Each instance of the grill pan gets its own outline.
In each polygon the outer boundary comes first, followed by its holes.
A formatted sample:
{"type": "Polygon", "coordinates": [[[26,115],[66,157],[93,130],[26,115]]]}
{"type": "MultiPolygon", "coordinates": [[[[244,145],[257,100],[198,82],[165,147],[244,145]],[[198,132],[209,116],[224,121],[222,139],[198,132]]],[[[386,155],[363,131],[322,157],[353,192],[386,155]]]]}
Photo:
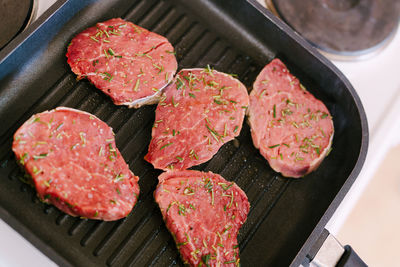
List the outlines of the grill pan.
{"type": "Polygon", "coordinates": [[[146,106],[136,110],[113,105],[110,99],[85,80],[77,81],[66,62],[66,47],[74,35],[97,22],[116,17],[124,18],[167,37],[176,49],[179,67],[203,67],[208,64],[220,71],[238,74],[240,80],[249,88],[262,67],[274,57],[279,57],[313,94],[325,103],[333,116],[335,131],[333,150],[317,170],[303,179],[287,179],[273,171],[252,144],[249,128],[246,124],[236,141],[225,144],[211,160],[194,168],[219,173],[228,180],[236,182],[246,193],[251,204],[249,216],[238,237],[240,246],[242,266],[298,266],[304,258],[358,175],[365,160],[368,141],[368,129],[366,117],[360,100],[350,83],[334,66],[288,27],[253,0],[246,1],[176,0],[60,0],[41,17],[0,52],[0,168],[0,215],[3,219],[55,262],[64,266],[183,266],[172,238],[163,223],[161,214],[152,196],[160,172],[143,160],[150,140],[155,106],[146,106]],[[33,114],[57,107],[66,106],[90,112],[107,122],[115,131],[117,145],[133,172],[140,177],[139,183],[141,190],[139,200],[133,211],[127,218],[113,222],[105,222],[75,218],[63,213],[52,206],[41,203],[35,196],[35,190],[23,182],[24,174],[17,165],[11,149],[12,135],[24,121],[33,114]]]}

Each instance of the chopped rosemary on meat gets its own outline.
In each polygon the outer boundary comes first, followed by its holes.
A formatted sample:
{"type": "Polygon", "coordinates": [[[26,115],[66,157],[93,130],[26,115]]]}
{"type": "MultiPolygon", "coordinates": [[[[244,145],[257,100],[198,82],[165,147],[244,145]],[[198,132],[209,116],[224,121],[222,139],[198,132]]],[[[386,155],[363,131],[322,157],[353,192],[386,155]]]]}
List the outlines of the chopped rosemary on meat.
{"type": "Polygon", "coordinates": [[[85,139],[86,133],[82,132],[79,133],[80,137],[81,141],[82,141],[82,145],[85,146],[86,142],[86,137],[85,139]]]}
{"type": "Polygon", "coordinates": [[[26,159],[28,157],[28,153],[24,153],[20,159],[20,161],[19,161],[21,165],[24,165],[25,161],[25,157],[26,159]]]}
{"type": "Polygon", "coordinates": [[[153,63],[152,65],[157,69],[159,70],[158,74],[162,72],[164,69],[164,67],[162,65],[160,66],[156,64],[153,63]]]}
{"type": "Polygon", "coordinates": [[[276,118],[276,105],[274,105],[273,108],[273,118],[276,118]]]}
{"type": "Polygon", "coordinates": [[[110,54],[112,56],[116,55],[115,54],[115,53],[112,48],[109,48],[108,50],[108,54],[110,54]]]}
{"type": "Polygon", "coordinates": [[[175,103],[173,95],[171,98],[171,102],[174,107],[176,107],[180,104],[179,103],[175,103]]]}
{"type": "Polygon", "coordinates": [[[193,189],[190,187],[186,187],[183,192],[185,195],[194,195],[195,192],[194,189],[193,189]]]}
{"type": "Polygon", "coordinates": [[[44,170],[40,169],[39,169],[35,166],[33,166],[33,173],[36,175],[42,172],[44,170]]]}
{"type": "Polygon", "coordinates": [[[162,146],[161,146],[160,150],[161,150],[173,144],[173,142],[169,143],[168,143],[162,146]]]}
{"type": "Polygon", "coordinates": [[[207,118],[206,119],[206,124],[205,122],[206,127],[210,133],[217,142],[219,141],[220,134],[209,125],[210,124],[207,118]]]}
{"type": "Polygon", "coordinates": [[[204,182],[205,183],[204,188],[210,193],[213,188],[213,184],[211,179],[210,178],[206,178],[204,182]]]}
{"type": "Polygon", "coordinates": [[[122,34],[118,33],[118,30],[111,30],[113,31],[109,31],[109,33],[114,35],[119,36],[122,34]]]}
{"type": "Polygon", "coordinates": [[[47,180],[43,181],[43,183],[46,187],[50,187],[51,180],[45,181],[47,180]]]}
{"type": "Polygon", "coordinates": [[[272,148],[270,149],[277,147],[281,146],[279,145],[281,144],[277,144],[275,145],[269,146],[269,148],[272,148]]]}
{"type": "Polygon", "coordinates": [[[90,36],[90,37],[91,39],[96,42],[98,42],[100,41],[95,38],[96,37],[90,36]]]}
{"type": "Polygon", "coordinates": [[[177,243],[177,246],[178,248],[183,245],[187,245],[190,241],[190,238],[188,234],[186,233],[185,232],[186,240],[185,242],[177,243]]]}
{"type": "Polygon", "coordinates": [[[234,195],[233,196],[233,191],[231,191],[231,197],[230,204],[229,202],[228,208],[232,208],[231,207],[233,203],[234,195]]]}
{"type": "Polygon", "coordinates": [[[48,155],[48,153],[43,153],[39,155],[35,155],[33,156],[34,160],[42,159],[47,157],[48,155]]]}
{"type": "Polygon", "coordinates": [[[56,127],[56,131],[58,131],[64,124],[65,123],[61,123],[56,127]]]}
{"type": "Polygon", "coordinates": [[[138,90],[140,83],[140,79],[137,79],[136,83],[133,89],[133,91],[138,91],[138,90]]]}
{"type": "Polygon", "coordinates": [[[180,90],[185,84],[183,80],[181,79],[179,75],[177,75],[176,78],[176,82],[177,90],[180,90]]]}
{"type": "Polygon", "coordinates": [[[284,109],[281,111],[283,117],[288,115],[292,115],[294,113],[288,108],[284,109]]]}
{"type": "Polygon", "coordinates": [[[185,206],[183,204],[179,204],[181,205],[178,205],[178,214],[184,216],[185,216],[186,210],[185,206]]]}
{"type": "Polygon", "coordinates": [[[213,70],[208,63],[206,68],[204,68],[203,72],[204,72],[208,74],[209,74],[214,77],[213,70]]]}
{"type": "Polygon", "coordinates": [[[79,145],[79,143],[75,143],[77,144],[72,145],[70,149],[73,150],[79,145]]]}
{"type": "Polygon", "coordinates": [[[174,169],[174,165],[172,164],[171,164],[167,166],[168,169],[173,170],[174,169]]]}
{"type": "Polygon", "coordinates": [[[111,73],[105,72],[104,73],[100,73],[101,76],[103,76],[103,79],[109,81],[109,82],[113,79],[113,75],[109,74],[111,73]]]}
{"type": "Polygon", "coordinates": [[[210,255],[211,254],[206,254],[208,255],[203,255],[201,258],[204,264],[206,264],[207,267],[211,266],[209,265],[210,255]]]}
{"type": "Polygon", "coordinates": [[[109,54],[108,54],[107,50],[103,49],[104,54],[106,58],[109,58],[109,54]]]}
{"type": "Polygon", "coordinates": [[[120,173],[119,173],[115,176],[114,181],[114,182],[118,182],[122,180],[123,180],[124,176],[124,174],[120,173]]]}
{"type": "Polygon", "coordinates": [[[232,184],[231,182],[228,186],[226,183],[218,183],[218,185],[220,185],[225,192],[227,190],[234,185],[233,181],[232,184]]]}
{"type": "Polygon", "coordinates": [[[226,137],[227,135],[227,125],[225,122],[224,127],[224,132],[223,137],[226,137]]]}
{"type": "Polygon", "coordinates": [[[197,155],[193,149],[189,152],[190,157],[194,157],[197,161],[199,159],[197,155]]]}
{"type": "Polygon", "coordinates": [[[214,102],[219,105],[223,104],[220,100],[216,99],[214,99],[214,102]]]}

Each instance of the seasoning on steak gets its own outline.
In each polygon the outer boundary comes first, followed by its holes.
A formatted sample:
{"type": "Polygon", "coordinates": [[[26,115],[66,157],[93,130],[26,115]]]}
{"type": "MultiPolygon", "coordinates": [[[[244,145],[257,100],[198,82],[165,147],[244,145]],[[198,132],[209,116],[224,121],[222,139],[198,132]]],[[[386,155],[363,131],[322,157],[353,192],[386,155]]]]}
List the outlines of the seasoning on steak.
{"type": "Polygon", "coordinates": [[[129,214],[136,202],[139,193],[138,178],[129,169],[117,148],[112,130],[108,125],[91,114],[70,108],[62,107],[34,115],[19,128],[15,134],[12,148],[18,161],[32,178],[39,198],[45,202],[52,204],[64,212],[74,216],[110,221],[122,218],[129,214]]]}
{"type": "Polygon", "coordinates": [[[204,69],[183,69],[175,77],[173,83],[166,88],[157,107],[155,122],[152,131],[152,137],[148,153],[144,158],[156,168],[165,170],[172,169],[182,170],[207,161],[216,153],[222,145],[238,136],[241,130],[246,109],[249,104],[249,97],[246,89],[240,81],[227,74],[212,70],[209,66],[204,69]]]}
{"type": "Polygon", "coordinates": [[[265,66],[255,81],[250,97],[249,120],[253,142],[256,148],[260,148],[260,152],[268,161],[271,168],[285,176],[297,178],[305,175],[316,169],[330,150],[334,131],[332,117],[324,104],[318,100],[301,85],[298,79],[291,74],[283,63],[278,59],[274,59],[271,63],[265,66]]]}
{"type": "Polygon", "coordinates": [[[159,176],[159,183],[154,194],[155,199],[161,209],[162,215],[167,227],[173,236],[184,262],[193,266],[239,266],[239,250],[237,240],[237,235],[240,228],[246,220],[250,205],[246,195],[235,183],[227,181],[218,174],[189,170],[166,172],[159,176]]]}
{"type": "Polygon", "coordinates": [[[66,56],[73,72],[78,75],[78,79],[86,77],[99,89],[111,97],[115,105],[126,105],[137,108],[142,105],[157,103],[162,89],[172,80],[177,68],[177,64],[173,47],[166,38],[136,25],[118,18],[114,18],[87,29],[75,36],[70,43],[66,56]]]}

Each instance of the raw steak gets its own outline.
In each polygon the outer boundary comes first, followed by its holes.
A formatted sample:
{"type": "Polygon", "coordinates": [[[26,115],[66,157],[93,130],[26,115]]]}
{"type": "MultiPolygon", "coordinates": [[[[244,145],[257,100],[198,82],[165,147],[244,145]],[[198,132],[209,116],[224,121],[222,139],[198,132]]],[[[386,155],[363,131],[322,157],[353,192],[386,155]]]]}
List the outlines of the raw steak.
{"type": "Polygon", "coordinates": [[[70,43],[66,56],[73,72],[78,75],[78,79],[86,77],[98,88],[111,97],[116,105],[127,105],[135,108],[145,104],[157,103],[162,89],[172,80],[177,68],[177,64],[173,47],[166,38],[119,18],[115,18],[101,23],[97,23],[96,26],[87,29],[75,36],[70,43]]]}
{"type": "Polygon", "coordinates": [[[250,205],[246,195],[235,183],[227,181],[218,174],[189,170],[162,173],[159,177],[159,184],[154,194],[156,201],[160,208],[167,227],[173,236],[184,262],[193,266],[239,266],[239,250],[237,240],[237,235],[240,228],[246,220],[250,205]]]}
{"type": "Polygon", "coordinates": [[[265,66],[255,81],[250,97],[249,120],[253,142],[255,146],[268,161],[272,169],[283,174],[284,176],[297,178],[305,175],[317,168],[330,149],[334,131],[332,117],[324,104],[318,100],[302,86],[297,78],[293,76],[279,59],[274,59],[271,63],[265,66]]]}
{"type": "Polygon", "coordinates": [[[73,216],[80,216],[92,219],[107,220],[116,220],[127,216],[135,205],[139,193],[138,178],[129,169],[117,148],[112,130],[108,125],[91,114],[74,109],[62,107],[34,115],[19,128],[15,134],[12,148],[18,161],[32,177],[39,198],[47,203],[53,204],[61,210],[73,216]]]}
{"type": "Polygon", "coordinates": [[[167,87],[157,107],[155,121],[148,153],[144,158],[156,168],[165,170],[170,169],[177,169],[181,170],[208,161],[219,149],[222,145],[238,136],[241,130],[246,109],[249,104],[249,97],[246,89],[240,81],[227,74],[216,71],[208,67],[204,69],[183,69],[176,76],[172,84],[167,87]]]}

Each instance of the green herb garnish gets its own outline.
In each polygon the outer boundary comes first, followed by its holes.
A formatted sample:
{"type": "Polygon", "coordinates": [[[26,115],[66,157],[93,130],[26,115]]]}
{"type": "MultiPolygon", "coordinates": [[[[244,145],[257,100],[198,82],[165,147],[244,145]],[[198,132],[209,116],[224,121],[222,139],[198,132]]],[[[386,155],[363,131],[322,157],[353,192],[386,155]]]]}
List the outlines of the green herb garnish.
{"type": "Polygon", "coordinates": [[[173,142],[169,143],[168,143],[164,145],[160,148],[160,150],[164,149],[164,148],[169,146],[173,144],[173,142]]]}
{"type": "Polygon", "coordinates": [[[281,146],[279,145],[281,144],[277,144],[275,145],[269,146],[269,148],[272,148],[270,149],[277,147],[281,146]]]}
{"type": "Polygon", "coordinates": [[[47,157],[48,155],[48,153],[43,153],[39,155],[35,155],[33,156],[34,160],[42,159],[47,157]]]}

